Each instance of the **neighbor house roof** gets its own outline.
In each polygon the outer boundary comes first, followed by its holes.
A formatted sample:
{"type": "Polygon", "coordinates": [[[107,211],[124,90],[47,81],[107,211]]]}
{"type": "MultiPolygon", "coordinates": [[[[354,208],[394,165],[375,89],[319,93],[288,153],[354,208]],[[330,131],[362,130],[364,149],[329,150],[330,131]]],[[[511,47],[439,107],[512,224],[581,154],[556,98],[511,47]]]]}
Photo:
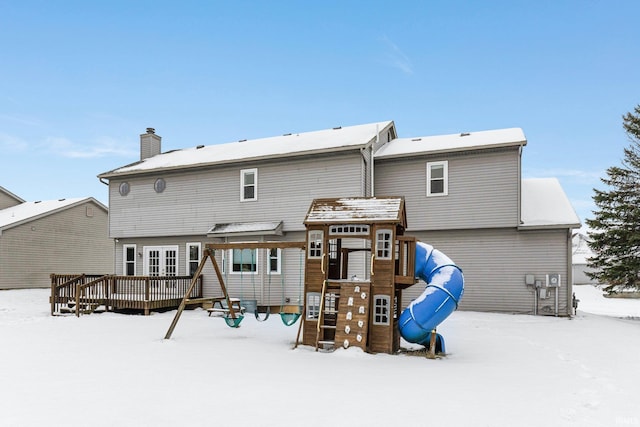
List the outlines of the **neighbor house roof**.
{"type": "Polygon", "coordinates": [[[107,212],[107,207],[91,197],[86,198],[77,198],[53,200],[45,201],[27,202],[0,210],[0,231],[17,226],[23,223],[31,221],[88,201],[92,201],[107,212]]]}
{"type": "Polygon", "coordinates": [[[375,159],[382,159],[412,156],[423,154],[433,154],[450,152],[465,151],[473,149],[480,149],[495,148],[511,146],[522,146],[526,145],[526,138],[521,128],[509,128],[505,129],[471,132],[466,132],[453,134],[411,138],[397,138],[386,144],[375,153],[375,159]]]}
{"type": "Polygon", "coordinates": [[[521,185],[522,190],[521,195],[521,224],[520,228],[579,228],[581,224],[580,220],[560,184],[556,178],[531,178],[527,179],[523,179],[521,185]]]}
{"type": "Polygon", "coordinates": [[[386,128],[393,125],[393,121],[382,122],[301,133],[287,134],[280,136],[204,146],[205,145],[166,152],[114,170],[100,174],[99,178],[111,178],[116,176],[140,173],[157,170],[169,170],[238,162],[247,162],[257,160],[330,152],[353,149],[366,145],[376,138],[377,134],[386,128]]]}
{"type": "Polygon", "coordinates": [[[23,199],[4,188],[5,187],[0,186],[0,193],[3,193],[15,200],[19,203],[24,203],[25,201],[23,199]]]}
{"type": "Polygon", "coordinates": [[[389,197],[369,198],[358,197],[354,198],[345,198],[315,199],[312,203],[304,222],[305,224],[316,223],[326,224],[331,223],[378,222],[406,223],[404,209],[404,199],[401,197],[389,197]]]}

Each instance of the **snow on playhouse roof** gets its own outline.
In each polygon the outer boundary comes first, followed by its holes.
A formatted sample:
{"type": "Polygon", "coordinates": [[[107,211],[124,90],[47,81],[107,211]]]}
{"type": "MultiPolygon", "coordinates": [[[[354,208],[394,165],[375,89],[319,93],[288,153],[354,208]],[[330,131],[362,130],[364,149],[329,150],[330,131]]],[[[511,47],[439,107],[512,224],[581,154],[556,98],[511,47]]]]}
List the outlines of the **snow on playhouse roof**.
{"type": "Polygon", "coordinates": [[[328,150],[336,151],[356,148],[367,144],[376,138],[378,132],[393,124],[392,120],[381,122],[302,133],[288,134],[280,136],[203,146],[182,149],[160,154],[126,166],[99,175],[99,177],[108,178],[122,174],[137,173],[161,169],[172,169],[229,163],[240,161],[247,161],[278,157],[311,154],[328,150]]]}
{"type": "Polygon", "coordinates": [[[5,228],[10,228],[24,222],[30,221],[50,214],[54,212],[88,200],[94,201],[98,205],[102,207],[106,210],[107,208],[93,198],[90,197],[86,198],[77,198],[54,200],[45,201],[27,202],[0,210],[0,231],[5,228]]]}
{"type": "Polygon", "coordinates": [[[392,197],[372,198],[359,197],[355,198],[346,198],[314,199],[304,222],[305,224],[314,223],[340,223],[369,222],[384,222],[401,223],[405,226],[404,209],[404,199],[401,197],[392,197]]]}
{"type": "Polygon", "coordinates": [[[560,184],[556,178],[531,178],[522,180],[521,213],[521,228],[580,228],[580,220],[560,184]]]}
{"type": "Polygon", "coordinates": [[[375,154],[375,158],[380,159],[413,156],[419,154],[431,154],[447,152],[463,151],[471,149],[486,148],[493,148],[517,145],[526,145],[526,138],[522,129],[518,128],[503,129],[474,132],[412,138],[401,138],[395,139],[385,145],[375,154]]]}

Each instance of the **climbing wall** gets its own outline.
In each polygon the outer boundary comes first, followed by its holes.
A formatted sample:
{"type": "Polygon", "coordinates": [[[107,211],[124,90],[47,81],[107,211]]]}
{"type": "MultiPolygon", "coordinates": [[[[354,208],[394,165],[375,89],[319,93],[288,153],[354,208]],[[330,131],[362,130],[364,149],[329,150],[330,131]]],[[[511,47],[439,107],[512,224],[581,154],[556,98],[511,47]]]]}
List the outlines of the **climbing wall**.
{"type": "Polygon", "coordinates": [[[357,347],[367,350],[367,338],[369,314],[370,288],[370,284],[366,282],[346,282],[341,284],[339,307],[336,326],[335,343],[336,348],[340,346],[344,348],[357,347]]]}

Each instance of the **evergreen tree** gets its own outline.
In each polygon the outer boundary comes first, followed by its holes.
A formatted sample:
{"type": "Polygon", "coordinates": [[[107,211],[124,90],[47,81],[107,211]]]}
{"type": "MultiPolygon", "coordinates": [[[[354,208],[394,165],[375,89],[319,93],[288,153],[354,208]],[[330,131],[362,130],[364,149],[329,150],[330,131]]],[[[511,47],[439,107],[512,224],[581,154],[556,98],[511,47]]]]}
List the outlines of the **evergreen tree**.
{"type": "Polygon", "coordinates": [[[587,275],[605,285],[604,290],[610,293],[625,289],[640,290],[640,104],[632,112],[623,116],[623,126],[631,142],[630,146],[624,149],[623,165],[607,168],[607,178],[601,178],[602,183],[607,186],[608,190],[594,189],[593,199],[597,207],[593,219],[587,219],[586,223],[592,230],[589,234],[591,240],[589,244],[595,255],[587,265],[595,271],[587,275]]]}

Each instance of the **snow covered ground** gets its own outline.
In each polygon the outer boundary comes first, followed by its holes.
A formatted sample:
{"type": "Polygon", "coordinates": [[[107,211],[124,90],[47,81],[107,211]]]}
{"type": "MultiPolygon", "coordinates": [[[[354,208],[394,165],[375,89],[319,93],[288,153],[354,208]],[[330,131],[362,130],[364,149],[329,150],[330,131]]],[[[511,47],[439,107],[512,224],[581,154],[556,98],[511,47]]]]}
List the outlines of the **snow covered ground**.
{"type": "Polygon", "coordinates": [[[369,355],[355,348],[320,354],[305,346],[292,351],[298,326],[285,327],[276,315],[261,324],[248,316],[237,330],[201,310],[185,311],[170,341],[163,338],[176,312],[156,313],[150,316],[128,316],[109,313],[80,317],[50,317],[47,290],[0,291],[0,426],[122,426],[229,425],[392,426],[399,425],[474,426],[640,426],[640,369],[640,300],[604,299],[595,287],[581,285],[574,290],[581,301],[577,317],[570,319],[456,311],[438,330],[444,335],[449,353],[444,359],[430,360],[416,356],[369,355]]]}

